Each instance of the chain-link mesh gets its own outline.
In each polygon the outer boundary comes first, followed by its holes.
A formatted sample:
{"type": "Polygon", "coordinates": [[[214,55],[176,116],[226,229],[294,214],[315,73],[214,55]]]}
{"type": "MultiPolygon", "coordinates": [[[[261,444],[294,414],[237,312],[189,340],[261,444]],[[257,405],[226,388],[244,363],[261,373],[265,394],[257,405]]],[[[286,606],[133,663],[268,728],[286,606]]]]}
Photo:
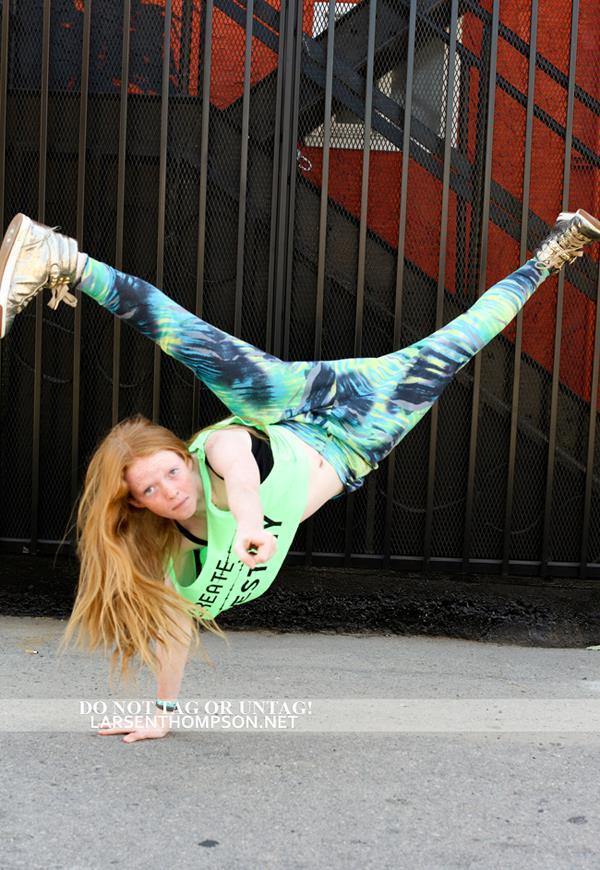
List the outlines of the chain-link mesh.
{"type": "MultiPolygon", "coordinates": [[[[522,237],[531,251],[564,205],[600,211],[597,143],[600,90],[595,64],[599,24],[592,3],[540,0],[533,23],[529,4],[503,0],[496,29],[494,0],[418,0],[413,35],[410,31],[410,0],[288,3],[255,1],[250,23],[244,3],[154,2],[108,2],[10,0],[4,203],[5,224],[20,210],[75,235],[81,225],[83,250],[161,286],[178,302],[229,332],[290,360],[380,355],[424,337],[468,308],[483,290],[520,265],[522,237]],[[527,125],[532,24],[537,24],[531,143],[527,125]],[[332,79],[327,81],[330,6],[335,20],[332,79]],[[85,172],[79,177],[81,121],[85,123],[85,172]],[[410,100],[409,150],[404,156],[406,99],[410,100]],[[373,73],[367,76],[370,36],[374,44],[373,73]],[[325,93],[332,87],[331,113],[325,117],[325,93]],[[368,166],[367,197],[363,197],[363,167],[368,166]],[[47,147],[40,153],[40,133],[47,129],[47,147]],[[89,53],[86,44],[86,9],[90,16],[89,53]],[[202,92],[210,63],[210,93],[202,92]],[[202,160],[203,133],[207,133],[207,157],[202,160]],[[252,52],[246,64],[247,29],[252,52]],[[578,9],[574,42],[570,26],[578,9]]],[[[557,278],[547,281],[523,311],[521,347],[514,322],[482,351],[478,384],[473,362],[460,372],[436,406],[395,451],[390,485],[388,459],[353,497],[326,505],[317,524],[301,527],[293,547],[318,553],[459,561],[578,564],[581,557],[586,483],[592,477],[587,561],[600,559],[598,456],[588,470],[591,392],[594,360],[598,257],[595,252],[565,271],[562,316],[557,320],[557,278]],[[561,329],[560,358],[554,375],[555,330],[561,329]]],[[[95,445],[116,419],[141,411],[186,437],[227,410],[183,368],[87,298],[83,298],[79,339],[70,309],[45,314],[37,346],[35,302],[21,315],[1,349],[2,429],[0,436],[2,499],[0,537],[5,541],[60,540],[72,507],[72,463],[79,479],[95,445]]]]}

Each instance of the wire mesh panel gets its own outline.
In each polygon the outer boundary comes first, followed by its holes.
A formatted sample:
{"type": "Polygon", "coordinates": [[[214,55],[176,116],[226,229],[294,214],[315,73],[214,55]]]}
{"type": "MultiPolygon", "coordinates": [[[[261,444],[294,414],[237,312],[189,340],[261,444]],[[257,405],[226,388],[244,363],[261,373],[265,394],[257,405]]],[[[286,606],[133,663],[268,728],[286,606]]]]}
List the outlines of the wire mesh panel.
{"type": "MultiPolygon", "coordinates": [[[[600,212],[599,155],[600,85],[595,70],[600,21],[593,0],[365,0],[361,2],[236,0],[8,0],[3,4],[0,73],[0,198],[5,227],[18,210],[78,237],[82,251],[163,288],[175,301],[223,329],[288,360],[375,357],[418,341],[467,310],[484,290],[520,265],[564,208],[600,212]]],[[[325,506],[317,522],[302,525],[292,549],[307,563],[376,564],[592,575],[600,569],[600,515],[596,423],[600,344],[597,325],[598,255],[595,250],[541,287],[520,316],[453,380],[436,405],[356,494],[325,506]]],[[[187,370],[84,295],[77,309],[45,313],[41,297],[25,309],[0,349],[1,546],[34,548],[70,537],[69,518],[87,461],[102,435],[118,420],[139,412],[185,436],[228,412],[187,370]]]]}

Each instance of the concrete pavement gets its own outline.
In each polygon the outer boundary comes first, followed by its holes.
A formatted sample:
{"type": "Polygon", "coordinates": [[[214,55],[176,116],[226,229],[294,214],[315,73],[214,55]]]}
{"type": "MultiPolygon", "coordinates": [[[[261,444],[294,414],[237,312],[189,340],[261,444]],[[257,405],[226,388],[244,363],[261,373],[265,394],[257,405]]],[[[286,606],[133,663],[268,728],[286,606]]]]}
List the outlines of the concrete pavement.
{"type": "MultiPolygon", "coordinates": [[[[3,868],[142,868],[158,864],[219,868],[447,868],[595,868],[600,865],[598,787],[600,768],[600,729],[594,716],[600,703],[600,652],[583,649],[546,649],[423,637],[228,631],[231,648],[217,638],[204,635],[214,669],[196,655],[188,665],[181,698],[310,700],[316,712],[328,701],[332,731],[239,731],[183,729],[161,740],[124,744],[119,737],[100,737],[90,728],[22,731],[18,721],[0,733],[3,765],[0,829],[3,868]],[[405,710],[427,698],[435,733],[362,731],[354,733],[341,699],[378,706],[402,698],[405,710]],[[500,711],[504,699],[538,705],[539,724],[525,733],[497,717],[479,733],[461,729],[439,715],[445,704],[478,701],[500,711]],[[547,731],[555,711],[590,708],[590,732],[581,716],[556,731],[547,731]]],[[[87,699],[153,697],[153,681],[145,675],[135,691],[109,691],[105,659],[74,651],[57,658],[56,647],[66,621],[47,618],[0,617],[0,696],[3,710],[19,710],[27,699],[50,718],[57,704],[87,699]]]]}

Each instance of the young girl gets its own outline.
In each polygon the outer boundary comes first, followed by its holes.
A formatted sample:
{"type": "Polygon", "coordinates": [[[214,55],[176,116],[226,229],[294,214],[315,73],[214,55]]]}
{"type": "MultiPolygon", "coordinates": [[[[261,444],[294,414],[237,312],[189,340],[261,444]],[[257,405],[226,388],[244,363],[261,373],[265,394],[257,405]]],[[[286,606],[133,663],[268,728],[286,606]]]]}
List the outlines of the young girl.
{"type": "Polygon", "coordinates": [[[186,365],[224,402],[234,416],[196,435],[187,445],[168,430],[138,416],[117,424],[100,444],[88,467],[78,514],[78,548],[82,568],[74,607],[62,644],[77,630],[89,649],[112,649],[111,671],[119,660],[125,677],[132,657],[149,666],[157,676],[158,711],[150,728],[101,730],[100,734],[126,733],[125,742],[164,736],[169,730],[167,713],[175,708],[191,641],[199,645],[198,624],[224,637],[214,619],[221,611],[262,595],[274,580],[300,524],[327,501],[356,489],[432,406],[455,374],[514,318],[544,279],[582,254],[586,244],[600,239],[600,222],[582,210],[560,214],[551,233],[526,264],[483,294],[467,312],[416,344],[381,357],[313,362],[284,362],[216,328],[177,305],[157,288],[79,253],[75,242],[20,214],[12,220],[0,248],[0,339],[7,333],[15,317],[44,287],[53,291],[49,306],[78,304],[69,289],[77,288],[160,345],[164,351],[186,365]]]}

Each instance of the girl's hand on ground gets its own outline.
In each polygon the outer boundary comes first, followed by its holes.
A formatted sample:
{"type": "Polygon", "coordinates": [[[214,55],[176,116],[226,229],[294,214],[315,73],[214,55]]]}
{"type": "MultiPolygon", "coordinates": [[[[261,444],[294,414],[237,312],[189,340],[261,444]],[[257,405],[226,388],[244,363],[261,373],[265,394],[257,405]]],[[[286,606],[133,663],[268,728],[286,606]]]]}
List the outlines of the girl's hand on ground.
{"type": "Polygon", "coordinates": [[[168,715],[157,714],[153,716],[154,724],[150,724],[139,727],[133,726],[98,730],[98,734],[104,736],[120,734],[126,734],[122,742],[130,743],[145,739],[156,739],[164,737],[169,733],[170,729],[168,715]]]}
{"type": "Polygon", "coordinates": [[[254,568],[258,564],[267,562],[275,554],[277,547],[277,540],[271,533],[262,529],[254,530],[250,530],[238,528],[234,544],[234,552],[242,562],[250,568],[254,568]]]}

